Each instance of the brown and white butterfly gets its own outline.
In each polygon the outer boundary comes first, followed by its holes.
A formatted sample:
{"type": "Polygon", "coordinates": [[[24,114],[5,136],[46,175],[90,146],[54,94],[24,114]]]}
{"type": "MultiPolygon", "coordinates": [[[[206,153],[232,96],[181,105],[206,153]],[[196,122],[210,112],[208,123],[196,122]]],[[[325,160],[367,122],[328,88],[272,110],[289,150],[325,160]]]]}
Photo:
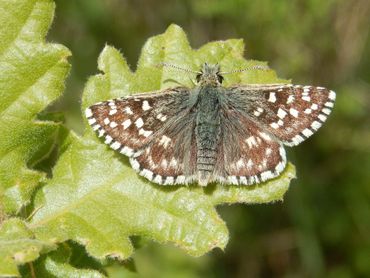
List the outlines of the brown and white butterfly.
{"type": "Polygon", "coordinates": [[[320,128],[332,110],[336,96],[334,92],[322,87],[306,86],[287,84],[266,84],[233,86],[227,88],[222,86],[223,76],[218,65],[204,64],[197,77],[198,85],[194,88],[178,87],[150,93],[139,94],[97,103],[86,109],[86,116],[90,125],[111,148],[129,157],[132,166],[139,174],[156,183],[165,185],[197,183],[202,186],[214,182],[239,185],[249,185],[263,182],[276,177],[283,171],[286,165],[286,157],[284,146],[295,146],[309,137],[320,128]]]}

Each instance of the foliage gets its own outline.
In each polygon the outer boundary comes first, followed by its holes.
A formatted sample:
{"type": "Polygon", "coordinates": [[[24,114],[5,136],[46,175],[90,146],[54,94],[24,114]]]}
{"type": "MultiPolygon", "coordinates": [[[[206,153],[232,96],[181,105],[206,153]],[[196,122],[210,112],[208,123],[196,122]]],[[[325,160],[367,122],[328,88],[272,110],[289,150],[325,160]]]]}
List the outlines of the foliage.
{"type": "Polygon", "coordinates": [[[69,68],[66,58],[71,54],[64,46],[53,44],[45,44],[43,39],[51,23],[53,16],[54,4],[50,1],[10,1],[2,0],[0,4],[0,23],[2,27],[0,33],[0,68],[1,72],[0,91],[1,95],[0,110],[0,127],[2,131],[0,135],[0,201],[4,210],[8,213],[16,213],[24,206],[28,204],[34,190],[45,177],[44,173],[29,169],[48,154],[55,144],[61,124],[49,121],[41,121],[37,119],[37,114],[60,96],[64,87],[64,80],[69,68]]]}

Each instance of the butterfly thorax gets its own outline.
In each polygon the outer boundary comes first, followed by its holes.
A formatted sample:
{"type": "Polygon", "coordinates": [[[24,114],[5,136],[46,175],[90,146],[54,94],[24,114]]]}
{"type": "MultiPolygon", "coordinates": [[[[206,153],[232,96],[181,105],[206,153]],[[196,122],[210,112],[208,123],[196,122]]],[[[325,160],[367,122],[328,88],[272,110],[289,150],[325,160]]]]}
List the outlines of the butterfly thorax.
{"type": "Polygon", "coordinates": [[[220,102],[219,95],[220,87],[210,86],[200,87],[198,96],[196,124],[195,129],[197,148],[197,164],[198,180],[200,185],[207,185],[212,177],[213,175],[217,157],[221,129],[220,124],[220,102]]]}

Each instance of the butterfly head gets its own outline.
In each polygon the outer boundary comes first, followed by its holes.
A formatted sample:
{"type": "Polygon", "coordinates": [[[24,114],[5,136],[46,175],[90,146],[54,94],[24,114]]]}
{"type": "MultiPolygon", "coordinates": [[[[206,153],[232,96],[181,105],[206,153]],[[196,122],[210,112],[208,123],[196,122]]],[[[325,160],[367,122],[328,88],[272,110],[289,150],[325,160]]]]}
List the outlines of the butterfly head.
{"type": "Polygon", "coordinates": [[[220,72],[220,67],[218,64],[212,65],[210,65],[206,63],[204,63],[202,68],[201,71],[197,74],[196,78],[197,82],[201,85],[219,86],[221,85],[223,81],[223,77],[220,72]]]}

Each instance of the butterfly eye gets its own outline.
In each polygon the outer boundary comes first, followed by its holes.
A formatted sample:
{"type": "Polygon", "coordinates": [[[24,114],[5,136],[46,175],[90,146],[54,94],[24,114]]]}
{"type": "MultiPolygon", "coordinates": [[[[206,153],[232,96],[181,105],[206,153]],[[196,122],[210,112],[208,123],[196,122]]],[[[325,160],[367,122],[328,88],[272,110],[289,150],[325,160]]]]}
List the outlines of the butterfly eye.
{"type": "Polygon", "coordinates": [[[200,82],[201,76],[202,78],[202,73],[198,74],[196,76],[196,81],[199,82],[200,82]]]}
{"type": "Polygon", "coordinates": [[[217,75],[218,81],[221,85],[224,79],[224,77],[222,75],[218,74],[217,75]]]}

